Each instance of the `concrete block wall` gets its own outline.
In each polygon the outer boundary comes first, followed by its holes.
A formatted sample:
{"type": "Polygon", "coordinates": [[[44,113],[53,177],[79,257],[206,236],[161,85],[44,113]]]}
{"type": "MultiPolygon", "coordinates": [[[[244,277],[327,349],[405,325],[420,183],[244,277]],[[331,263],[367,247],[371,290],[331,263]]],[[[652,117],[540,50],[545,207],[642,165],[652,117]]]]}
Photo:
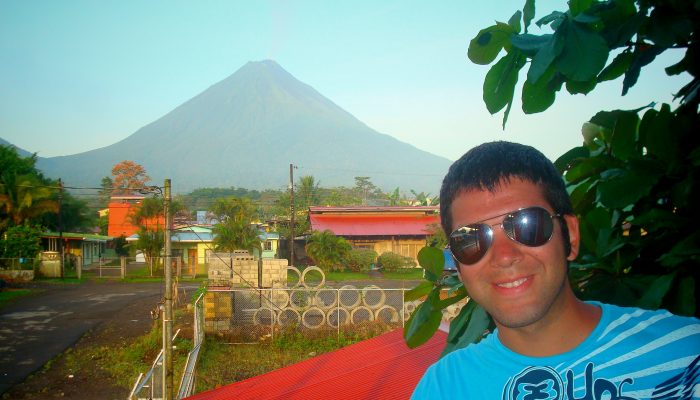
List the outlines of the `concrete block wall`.
{"type": "MultiPolygon", "coordinates": [[[[246,253],[217,253],[210,257],[208,273],[208,278],[213,281],[228,282],[235,286],[252,286],[256,287],[258,284],[258,261],[246,253]]],[[[287,269],[288,263],[286,259],[263,259],[262,274],[262,287],[273,287],[286,286],[287,280],[287,269]]]]}

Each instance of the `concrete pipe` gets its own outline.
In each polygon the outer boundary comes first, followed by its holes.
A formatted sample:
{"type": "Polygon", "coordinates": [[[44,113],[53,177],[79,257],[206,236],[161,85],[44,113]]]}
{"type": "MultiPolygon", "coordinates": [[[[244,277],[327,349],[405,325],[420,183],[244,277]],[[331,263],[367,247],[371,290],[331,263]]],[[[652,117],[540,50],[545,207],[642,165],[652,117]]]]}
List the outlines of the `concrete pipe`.
{"type": "Polygon", "coordinates": [[[303,326],[307,328],[314,329],[321,328],[319,327],[323,326],[326,320],[326,315],[323,310],[317,307],[311,307],[304,311],[301,317],[301,321],[303,326]]]}
{"type": "Polygon", "coordinates": [[[310,266],[305,268],[301,276],[300,280],[302,285],[307,288],[314,289],[322,287],[325,283],[325,275],[323,271],[319,268],[315,266],[310,266]],[[316,271],[320,273],[321,277],[321,280],[319,284],[314,286],[306,282],[306,277],[308,273],[313,271],[316,271]]]}
{"type": "Polygon", "coordinates": [[[386,295],[383,289],[375,285],[371,285],[364,287],[361,291],[361,298],[363,305],[373,310],[378,309],[385,305],[386,295]]]}
{"type": "Polygon", "coordinates": [[[371,309],[365,306],[359,306],[351,310],[350,316],[350,320],[352,324],[355,324],[366,321],[369,322],[374,320],[374,314],[371,309]]]}
{"type": "Polygon", "coordinates": [[[344,285],[339,289],[338,294],[338,301],[341,306],[348,309],[352,309],[360,305],[362,300],[360,291],[356,287],[352,285],[344,285]]]}

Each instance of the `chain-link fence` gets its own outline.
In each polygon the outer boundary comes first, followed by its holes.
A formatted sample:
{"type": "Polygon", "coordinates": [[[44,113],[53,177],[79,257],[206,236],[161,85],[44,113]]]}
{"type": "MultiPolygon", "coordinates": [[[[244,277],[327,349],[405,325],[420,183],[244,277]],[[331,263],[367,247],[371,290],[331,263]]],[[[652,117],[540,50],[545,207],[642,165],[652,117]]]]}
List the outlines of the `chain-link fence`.
{"type": "Polygon", "coordinates": [[[404,296],[406,289],[384,289],[373,285],[360,288],[347,285],[339,288],[309,288],[237,289],[210,287],[204,299],[204,328],[206,332],[225,334],[235,341],[246,343],[254,343],[283,331],[292,330],[317,337],[321,335],[339,335],[345,330],[372,323],[380,323],[390,327],[403,327],[415,307],[415,303],[404,303],[404,296]]]}

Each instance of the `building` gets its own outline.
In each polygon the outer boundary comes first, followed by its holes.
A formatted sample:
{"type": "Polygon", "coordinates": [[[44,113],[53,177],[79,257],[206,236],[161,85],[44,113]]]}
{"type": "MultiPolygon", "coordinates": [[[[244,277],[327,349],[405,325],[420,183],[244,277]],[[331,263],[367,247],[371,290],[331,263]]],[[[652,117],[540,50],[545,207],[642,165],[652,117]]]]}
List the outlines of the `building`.
{"type": "MultiPolygon", "coordinates": [[[[112,196],[108,205],[108,236],[115,237],[123,236],[128,237],[138,232],[139,227],[133,223],[132,218],[133,213],[139,208],[145,196],[137,195],[122,195],[120,196],[112,196]]],[[[161,216],[145,222],[145,227],[155,229],[159,226],[162,230],[164,226],[164,218],[161,216]]]]}
{"type": "Polygon", "coordinates": [[[60,241],[62,237],[63,242],[64,254],[75,257],[82,260],[82,266],[87,266],[99,262],[100,258],[104,256],[107,242],[113,239],[113,237],[93,234],[64,232],[59,234],[58,232],[44,232],[41,236],[42,246],[43,252],[49,254],[53,253],[57,256],[60,249],[60,241]]]}
{"type": "Polygon", "coordinates": [[[350,242],[354,248],[361,248],[374,250],[379,255],[386,252],[391,252],[415,259],[420,249],[425,246],[426,238],[431,235],[434,229],[438,229],[440,221],[438,206],[418,206],[414,207],[398,206],[364,206],[362,207],[309,207],[309,217],[312,230],[319,231],[330,230],[336,235],[344,238],[350,242]]]}

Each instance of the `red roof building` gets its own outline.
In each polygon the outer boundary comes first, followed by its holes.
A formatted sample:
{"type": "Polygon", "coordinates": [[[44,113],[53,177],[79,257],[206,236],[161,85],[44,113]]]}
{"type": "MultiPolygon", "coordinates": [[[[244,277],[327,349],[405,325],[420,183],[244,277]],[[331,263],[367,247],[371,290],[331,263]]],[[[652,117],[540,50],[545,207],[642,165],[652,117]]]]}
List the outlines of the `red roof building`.
{"type": "Polygon", "coordinates": [[[437,206],[397,207],[309,207],[309,217],[312,230],[322,231],[331,230],[335,235],[343,237],[352,243],[353,247],[372,249],[378,253],[391,252],[416,259],[418,250],[424,246],[426,238],[433,233],[431,229],[438,229],[440,220],[437,206]]]}
{"type": "Polygon", "coordinates": [[[267,400],[278,399],[282,400],[343,399],[409,399],[415,387],[427,368],[438,359],[446,343],[447,333],[439,329],[428,342],[414,349],[407,348],[403,336],[403,330],[399,329],[289,366],[217,389],[197,394],[187,399],[194,400],[221,400],[225,399],[248,400],[267,400]]]}

